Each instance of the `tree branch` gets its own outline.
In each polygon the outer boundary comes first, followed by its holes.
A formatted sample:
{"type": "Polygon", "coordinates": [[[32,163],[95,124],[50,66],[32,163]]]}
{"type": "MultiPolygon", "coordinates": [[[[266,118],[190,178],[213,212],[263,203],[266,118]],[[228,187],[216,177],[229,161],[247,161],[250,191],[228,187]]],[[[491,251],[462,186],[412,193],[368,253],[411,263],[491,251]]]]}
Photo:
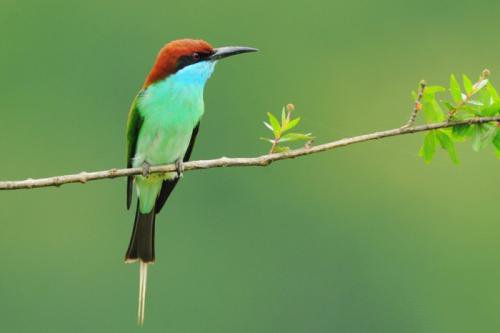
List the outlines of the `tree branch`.
{"type": "MultiPolygon", "coordinates": [[[[474,124],[478,124],[490,122],[496,122],[500,123],[500,116],[493,117],[479,117],[463,121],[449,122],[443,122],[411,127],[403,127],[346,138],[310,147],[306,147],[298,149],[256,157],[244,158],[232,158],[224,157],[216,159],[192,161],[184,163],[184,171],[224,167],[259,166],[266,166],[275,161],[289,159],[335,149],[341,147],[363,142],[395,136],[427,131],[435,129],[452,127],[456,125],[474,124]]],[[[43,187],[58,186],[69,183],[84,183],[95,180],[129,176],[142,174],[143,168],[124,168],[122,169],[113,169],[102,171],[88,172],[37,179],[29,179],[18,181],[4,181],[0,182],[0,190],[6,190],[27,189],[43,187]]],[[[158,173],[173,172],[177,170],[174,163],[169,165],[153,166],[150,169],[150,173],[158,173]]]]}

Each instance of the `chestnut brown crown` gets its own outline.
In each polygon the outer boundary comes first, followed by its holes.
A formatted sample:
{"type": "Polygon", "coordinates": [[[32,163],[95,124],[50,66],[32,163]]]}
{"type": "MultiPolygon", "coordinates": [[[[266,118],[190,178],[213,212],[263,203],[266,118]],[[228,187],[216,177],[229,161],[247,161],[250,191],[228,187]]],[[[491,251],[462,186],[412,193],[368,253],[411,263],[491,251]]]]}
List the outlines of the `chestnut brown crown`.
{"type": "Polygon", "coordinates": [[[207,60],[210,56],[214,54],[214,50],[212,46],[204,40],[186,39],[179,39],[168,43],[160,50],[156,59],[155,63],[144,84],[144,88],[158,81],[162,80],[186,66],[203,60],[207,60]]]}

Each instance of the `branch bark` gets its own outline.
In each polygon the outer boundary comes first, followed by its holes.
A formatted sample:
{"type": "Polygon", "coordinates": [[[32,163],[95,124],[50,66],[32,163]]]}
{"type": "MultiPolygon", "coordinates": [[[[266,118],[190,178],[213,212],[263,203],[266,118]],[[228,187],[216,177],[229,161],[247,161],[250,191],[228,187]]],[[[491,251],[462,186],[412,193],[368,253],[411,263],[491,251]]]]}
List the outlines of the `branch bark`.
{"type": "MultiPolygon", "coordinates": [[[[427,131],[435,129],[452,127],[456,125],[477,124],[492,122],[496,122],[500,123],[500,116],[493,117],[481,117],[470,119],[465,121],[447,122],[443,122],[410,127],[403,127],[346,138],[310,147],[306,147],[285,152],[246,158],[236,158],[222,157],[217,159],[192,161],[184,163],[184,171],[224,167],[261,166],[266,166],[276,161],[304,156],[335,149],[341,147],[363,142],[401,135],[427,131]]],[[[122,169],[111,169],[102,171],[88,172],[82,172],[75,174],[64,175],[45,178],[20,180],[21,181],[0,181],[0,190],[30,189],[35,188],[57,186],[70,183],[85,183],[96,180],[103,179],[109,179],[142,174],[143,168],[124,168],[122,169]]],[[[152,166],[149,173],[158,173],[173,172],[177,169],[175,164],[152,166]]]]}

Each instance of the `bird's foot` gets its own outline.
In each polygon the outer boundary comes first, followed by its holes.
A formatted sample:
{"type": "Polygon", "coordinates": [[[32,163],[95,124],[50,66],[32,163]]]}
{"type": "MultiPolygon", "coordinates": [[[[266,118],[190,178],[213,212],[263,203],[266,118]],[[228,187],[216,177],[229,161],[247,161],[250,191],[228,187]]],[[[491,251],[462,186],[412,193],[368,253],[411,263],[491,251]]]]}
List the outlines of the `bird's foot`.
{"type": "Polygon", "coordinates": [[[181,178],[183,176],[184,170],[184,164],[182,160],[183,159],[177,159],[175,163],[176,168],[177,178],[181,178]]]}
{"type": "Polygon", "coordinates": [[[142,173],[143,177],[148,177],[150,174],[150,170],[151,166],[148,162],[144,162],[142,166],[142,173]]]}

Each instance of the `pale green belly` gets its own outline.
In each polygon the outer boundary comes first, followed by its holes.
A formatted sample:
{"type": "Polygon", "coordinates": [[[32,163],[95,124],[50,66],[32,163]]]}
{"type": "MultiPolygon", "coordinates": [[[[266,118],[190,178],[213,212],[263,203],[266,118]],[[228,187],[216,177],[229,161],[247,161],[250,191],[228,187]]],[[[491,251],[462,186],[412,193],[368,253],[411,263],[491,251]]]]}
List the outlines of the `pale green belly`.
{"type": "Polygon", "coordinates": [[[190,123],[185,123],[175,122],[168,124],[159,124],[152,121],[145,121],[138,140],[136,152],[133,163],[134,166],[142,166],[145,161],[151,165],[155,165],[173,163],[178,159],[182,159],[189,145],[194,126],[190,123]]]}
{"type": "MultiPolygon", "coordinates": [[[[194,127],[191,122],[169,122],[160,125],[152,120],[150,121],[145,121],[140,133],[135,157],[133,163],[134,167],[140,167],[146,162],[150,165],[156,165],[174,163],[178,160],[182,160],[189,145],[194,127]]],[[[153,209],[158,194],[160,190],[163,180],[177,177],[176,173],[169,173],[165,174],[155,174],[148,177],[139,176],[135,176],[136,188],[140,201],[140,206],[141,212],[146,213],[153,209]]]]}

